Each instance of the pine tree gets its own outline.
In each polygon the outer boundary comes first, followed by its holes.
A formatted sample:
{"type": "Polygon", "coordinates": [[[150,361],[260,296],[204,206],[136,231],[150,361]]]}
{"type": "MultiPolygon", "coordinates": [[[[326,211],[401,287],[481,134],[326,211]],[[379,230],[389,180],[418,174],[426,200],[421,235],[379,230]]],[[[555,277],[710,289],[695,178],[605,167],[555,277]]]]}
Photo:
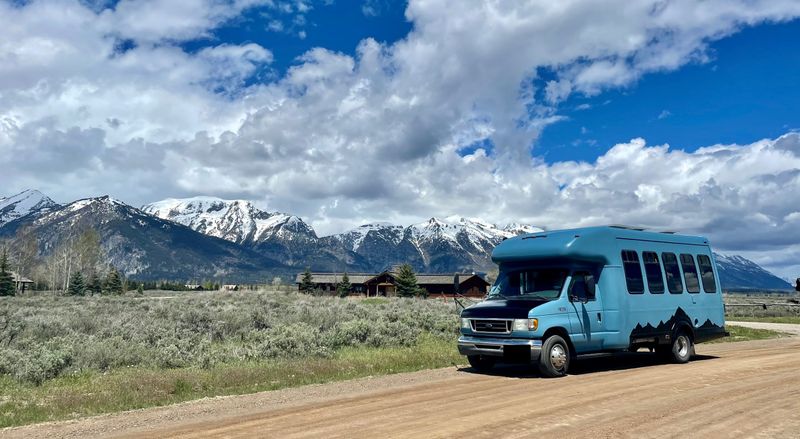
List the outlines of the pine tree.
{"type": "Polygon", "coordinates": [[[418,286],[416,277],[412,267],[408,264],[402,264],[399,268],[396,278],[397,295],[401,297],[413,297],[420,294],[420,287],[418,286]]]}
{"type": "Polygon", "coordinates": [[[16,289],[13,277],[8,269],[8,260],[6,250],[4,249],[2,254],[0,257],[0,296],[14,296],[16,292],[16,289]]]}
{"type": "Polygon", "coordinates": [[[93,296],[102,294],[102,282],[97,274],[92,274],[87,285],[87,290],[89,294],[93,296]]]}
{"type": "Polygon", "coordinates": [[[80,271],[77,271],[72,274],[67,294],[73,296],[82,296],[86,293],[86,288],[83,277],[80,271]]]}
{"type": "Polygon", "coordinates": [[[313,281],[313,277],[310,271],[310,268],[306,268],[306,269],[302,276],[301,281],[299,288],[301,292],[309,294],[313,294],[315,289],[315,285],[313,281]]]}
{"type": "Polygon", "coordinates": [[[105,280],[105,290],[104,288],[106,294],[114,294],[118,295],[123,293],[123,286],[121,278],[117,270],[112,267],[109,272],[105,280]]]}
{"type": "Polygon", "coordinates": [[[343,298],[349,296],[352,286],[349,280],[348,274],[345,272],[341,280],[337,285],[337,292],[339,296],[343,298]]]}

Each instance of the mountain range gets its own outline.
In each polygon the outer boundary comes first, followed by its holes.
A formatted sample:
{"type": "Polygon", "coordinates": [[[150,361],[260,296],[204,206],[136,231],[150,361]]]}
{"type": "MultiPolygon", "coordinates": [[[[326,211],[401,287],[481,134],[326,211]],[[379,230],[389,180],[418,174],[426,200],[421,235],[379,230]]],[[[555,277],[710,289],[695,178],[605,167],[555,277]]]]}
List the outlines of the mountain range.
{"type": "MultiPolygon", "coordinates": [[[[39,253],[46,256],[77,231],[90,228],[97,231],[110,263],[131,277],[143,280],[154,279],[186,280],[199,278],[228,280],[238,282],[263,282],[274,276],[290,276],[307,267],[317,271],[377,272],[396,264],[408,262],[419,272],[448,273],[470,271],[484,272],[492,270],[491,251],[501,240],[520,234],[541,231],[538,227],[513,223],[500,227],[485,221],[454,216],[405,226],[386,223],[366,224],[340,234],[319,237],[311,226],[295,215],[267,211],[246,200],[227,200],[211,197],[169,199],[145,205],[140,209],[106,196],[79,200],[63,205],[58,204],[39,191],[29,190],[0,200],[0,238],[13,238],[20,227],[29,227],[39,239],[39,253]]],[[[724,288],[789,289],[790,285],[751,261],[739,256],[718,254],[716,258],[724,288]]]]}

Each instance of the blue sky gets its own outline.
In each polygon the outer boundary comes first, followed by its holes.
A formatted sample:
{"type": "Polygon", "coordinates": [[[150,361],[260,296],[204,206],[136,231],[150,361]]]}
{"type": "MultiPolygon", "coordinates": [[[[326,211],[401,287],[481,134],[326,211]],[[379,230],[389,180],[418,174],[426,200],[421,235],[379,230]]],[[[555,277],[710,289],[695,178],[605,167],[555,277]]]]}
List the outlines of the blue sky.
{"type": "Polygon", "coordinates": [[[391,0],[0,0],[0,168],[4,196],[35,187],[60,202],[107,194],[136,206],[170,197],[210,196],[254,200],[269,209],[302,216],[323,236],[377,220],[405,224],[454,215],[479,218],[502,225],[511,222],[558,228],[618,223],[707,235],[719,250],[747,256],[785,276],[800,271],[800,143],[798,112],[800,65],[800,3],[796,0],[608,1],[391,0]]]}
{"type": "MultiPolygon", "coordinates": [[[[646,138],[649,144],[665,144],[688,151],[718,143],[748,143],[765,138],[773,138],[800,128],[800,88],[796,85],[800,72],[800,52],[796,49],[800,36],[800,20],[777,24],[771,23],[749,28],[710,44],[707,60],[690,63],[678,70],[651,73],[624,87],[608,89],[593,95],[574,94],[558,105],[558,112],[564,119],[547,127],[533,145],[533,154],[550,163],[568,160],[593,161],[612,145],[638,137],[646,138]]],[[[302,63],[297,58],[316,46],[354,56],[358,45],[365,37],[389,44],[406,37],[413,27],[405,16],[406,2],[384,0],[365,1],[336,1],[316,3],[297,21],[297,11],[285,12],[271,8],[254,8],[214,30],[213,37],[187,42],[183,45],[191,51],[221,42],[236,44],[256,43],[269,48],[274,57],[273,63],[252,81],[269,81],[282,77],[290,67],[302,63]],[[270,29],[269,21],[281,24],[281,29],[270,29]]],[[[493,149],[493,143],[487,138],[463,150],[463,154],[471,153],[478,147],[493,149]]],[[[543,79],[551,78],[544,72],[543,79]]]]}
{"type": "Polygon", "coordinates": [[[792,130],[800,130],[800,49],[800,20],[783,24],[771,24],[745,29],[739,33],[711,44],[709,62],[690,64],[676,71],[650,74],[621,90],[610,90],[593,97],[575,96],[561,105],[562,111],[569,119],[547,127],[539,141],[537,152],[545,155],[548,161],[575,159],[593,160],[611,145],[641,136],[652,144],[668,144],[672,147],[692,151],[699,147],[722,143],[748,143],[765,138],[773,138],[792,130]],[[592,107],[585,110],[576,109],[584,103],[592,107]]]}
{"type": "MultiPolygon", "coordinates": [[[[391,43],[405,37],[411,29],[411,23],[404,18],[405,2],[389,0],[377,0],[369,2],[349,1],[316,2],[306,13],[298,14],[296,8],[291,12],[284,12],[267,7],[250,9],[240,17],[227,23],[214,31],[215,38],[222,41],[238,44],[254,42],[270,49],[274,55],[274,62],[272,66],[278,76],[283,75],[287,68],[298,63],[296,59],[312,47],[323,47],[334,51],[354,54],[359,42],[368,37],[383,42],[391,43]],[[273,21],[281,24],[281,30],[270,29],[269,24],[273,21]]],[[[205,45],[210,42],[201,40],[190,43],[195,47],[205,45]]]]}

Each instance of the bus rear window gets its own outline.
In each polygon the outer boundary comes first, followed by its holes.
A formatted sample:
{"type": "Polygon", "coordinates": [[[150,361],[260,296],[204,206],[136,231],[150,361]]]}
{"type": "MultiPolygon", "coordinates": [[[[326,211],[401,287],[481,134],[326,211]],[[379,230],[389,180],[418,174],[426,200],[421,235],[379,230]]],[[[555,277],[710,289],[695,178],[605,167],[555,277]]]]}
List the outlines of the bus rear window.
{"type": "Polygon", "coordinates": [[[667,286],[670,293],[675,294],[681,294],[683,291],[683,287],[681,279],[680,270],[677,261],[677,256],[673,253],[662,253],[662,260],[666,276],[667,286]]]}
{"type": "Polygon", "coordinates": [[[680,254],[681,266],[683,270],[686,288],[689,293],[699,293],[700,289],[697,270],[695,264],[693,256],[689,254],[680,254]]]}
{"type": "Polygon", "coordinates": [[[642,257],[644,265],[648,288],[651,294],[664,294],[664,283],[658,256],[657,253],[646,251],[642,253],[642,257]]]}
{"type": "Polygon", "coordinates": [[[698,255],[697,258],[701,276],[703,288],[706,293],[716,293],[716,286],[714,274],[713,269],[710,258],[705,255],[698,255]]]}
{"type": "Polygon", "coordinates": [[[628,292],[631,294],[642,294],[644,291],[643,277],[637,252],[632,250],[623,250],[621,253],[626,281],[628,292]]]}

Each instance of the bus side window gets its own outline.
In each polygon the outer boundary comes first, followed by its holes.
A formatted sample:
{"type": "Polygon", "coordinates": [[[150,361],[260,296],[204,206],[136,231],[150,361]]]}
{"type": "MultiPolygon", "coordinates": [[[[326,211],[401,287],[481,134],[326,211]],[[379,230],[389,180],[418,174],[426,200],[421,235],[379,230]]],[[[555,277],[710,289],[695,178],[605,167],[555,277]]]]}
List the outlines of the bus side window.
{"type": "Polygon", "coordinates": [[[681,267],[683,269],[686,288],[689,293],[700,293],[700,288],[697,270],[693,256],[690,254],[680,254],[681,267]]]}
{"type": "Polygon", "coordinates": [[[642,253],[642,257],[644,264],[648,288],[651,294],[664,294],[664,283],[659,260],[657,253],[646,251],[642,253]]]}
{"type": "Polygon", "coordinates": [[[644,285],[642,272],[637,252],[633,250],[623,250],[621,253],[628,292],[631,294],[643,294],[644,290],[644,285]]]}
{"type": "Polygon", "coordinates": [[[706,293],[716,293],[716,285],[712,266],[711,261],[709,257],[705,255],[698,255],[697,258],[701,276],[703,288],[706,293]]]}
{"type": "Polygon", "coordinates": [[[569,290],[570,298],[577,298],[579,301],[584,300],[592,301],[596,299],[595,292],[591,291],[587,284],[587,280],[593,281],[593,275],[588,272],[579,271],[573,273],[570,288],[569,290]]]}
{"type": "Polygon", "coordinates": [[[681,279],[680,269],[677,262],[677,258],[675,254],[666,252],[661,255],[665,273],[667,277],[667,285],[668,289],[671,294],[681,294],[683,291],[683,287],[681,279]]]}

